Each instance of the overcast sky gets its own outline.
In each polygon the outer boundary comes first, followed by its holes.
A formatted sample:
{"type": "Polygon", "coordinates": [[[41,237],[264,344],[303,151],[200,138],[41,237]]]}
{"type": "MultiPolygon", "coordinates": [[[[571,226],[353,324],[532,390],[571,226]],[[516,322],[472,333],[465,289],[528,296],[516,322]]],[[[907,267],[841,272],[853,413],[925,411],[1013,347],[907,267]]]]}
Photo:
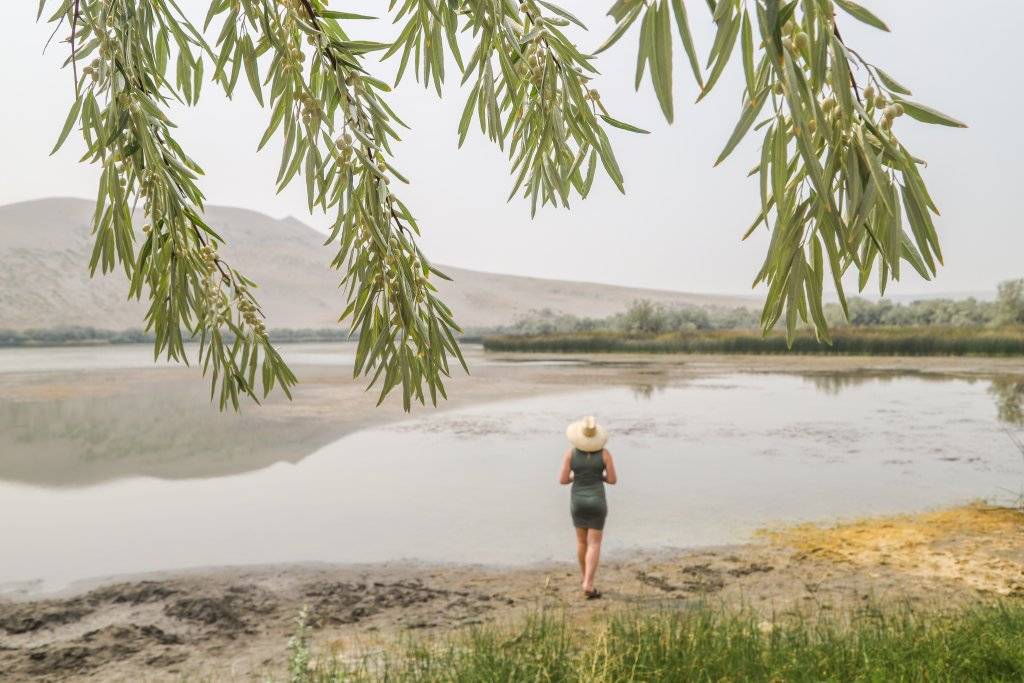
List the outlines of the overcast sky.
{"type": "MultiPolygon", "coordinates": [[[[506,158],[478,135],[457,150],[456,128],[465,95],[452,81],[441,101],[409,79],[392,98],[396,109],[413,127],[397,150],[397,165],[413,182],[402,193],[424,227],[423,246],[434,261],[481,270],[702,292],[747,293],[767,241],[765,232],[743,243],[739,239],[755,212],[757,187],[745,174],[757,159],[756,135],[747,140],[720,169],[711,166],[735,123],[743,75],[734,63],[708,99],[693,106],[695,88],[676,51],[677,120],[666,126],[646,80],[637,94],[632,87],[637,38],[635,30],[600,58],[597,86],[614,116],[652,130],[652,135],[613,134],[628,193],[622,197],[607,181],[599,182],[590,198],[567,211],[547,208],[532,221],[525,201],[504,202],[510,187],[506,158]]],[[[943,213],[938,223],[947,263],[933,284],[922,281],[910,270],[894,291],[903,294],[992,290],[997,281],[1024,275],[1024,236],[1017,202],[1023,193],[1019,39],[1024,30],[1024,4],[1016,0],[979,0],[969,4],[930,0],[863,0],[891,25],[892,35],[872,30],[840,14],[845,40],[914,91],[915,97],[971,124],[967,131],[923,125],[904,117],[897,124],[902,140],[930,165],[923,172],[943,213]]],[[[49,196],[94,197],[97,169],[76,163],[82,147],[68,144],[55,158],[47,156],[73,96],[70,73],[58,70],[67,46],[55,43],[45,55],[40,51],[51,29],[34,23],[35,1],[0,3],[0,91],[4,96],[0,114],[0,204],[49,196]]],[[[302,182],[280,195],[274,194],[278,149],[254,150],[268,117],[242,85],[232,103],[211,85],[197,108],[175,112],[181,143],[208,171],[201,184],[210,203],[242,206],[280,217],[292,215],[321,228],[330,221],[307,213],[302,182]]],[[[560,0],[591,27],[581,42],[591,50],[610,32],[611,20],[602,14],[612,0],[560,0]]],[[[704,2],[688,0],[699,51],[705,55],[712,39],[712,26],[704,2]]],[[[330,6],[383,13],[386,1],[334,2],[330,6]]],[[[354,29],[369,39],[390,31],[382,22],[364,22],[354,29]]],[[[181,0],[181,4],[201,23],[206,0],[181,0]]],[[[391,63],[380,66],[380,74],[392,74],[391,63]]]]}

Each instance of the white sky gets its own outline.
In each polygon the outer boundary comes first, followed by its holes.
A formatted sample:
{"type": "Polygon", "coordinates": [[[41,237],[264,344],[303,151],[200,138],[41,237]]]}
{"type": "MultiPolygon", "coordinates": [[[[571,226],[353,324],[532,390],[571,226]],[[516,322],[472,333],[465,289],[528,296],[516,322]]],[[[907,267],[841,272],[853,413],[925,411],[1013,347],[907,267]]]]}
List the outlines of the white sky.
{"type": "MultiPolygon", "coordinates": [[[[481,270],[702,292],[746,293],[763,256],[766,232],[744,243],[738,239],[755,213],[757,182],[745,176],[758,157],[754,133],[720,169],[711,168],[737,117],[742,76],[737,59],[706,101],[693,106],[695,90],[677,45],[675,63],[677,118],[673,127],[665,124],[646,79],[638,94],[632,88],[637,28],[598,61],[602,74],[596,84],[613,115],[651,130],[649,137],[617,132],[612,136],[626,177],[627,195],[623,198],[607,181],[599,182],[590,198],[568,211],[547,208],[531,221],[525,201],[505,202],[511,182],[504,157],[476,132],[461,151],[456,148],[456,128],[465,95],[451,79],[443,102],[408,79],[392,98],[398,113],[413,127],[397,150],[398,166],[413,182],[402,193],[425,229],[421,245],[436,262],[481,270]]],[[[906,294],[991,290],[997,281],[1023,275],[1024,234],[1016,203],[1022,192],[1020,111],[1019,38],[1024,31],[1024,4],[1013,0],[977,0],[968,6],[948,0],[863,0],[890,24],[893,34],[878,33],[840,14],[846,42],[915,91],[915,98],[970,123],[968,130],[923,125],[904,117],[896,124],[901,137],[917,155],[930,161],[924,174],[943,213],[938,223],[947,263],[934,284],[921,281],[911,270],[892,292],[906,294]]],[[[0,88],[5,102],[0,107],[0,204],[49,196],[95,196],[96,169],[76,163],[82,148],[69,144],[53,159],[47,156],[71,101],[71,75],[58,69],[68,46],[57,43],[44,55],[40,54],[51,28],[34,22],[36,2],[22,0],[0,3],[0,88]]],[[[270,112],[260,110],[241,81],[234,102],[228,102],[217,88],[209,85],[198,108],[176,112],[180,142],[207,170],[202,185],[210,203],[242,206],[280,217],[291,214],[317,227],[329,224],[327,218],[307,215],[301,181],[281,196],[273,194],[278,160],[276,148],[254,152],[270,112]]],[[[560,0],[591,27],[582,45],[593,50],[609,32],[612,21],[603,15],[612,0],[560,0]]],[[[712,39],[712,25],[704,1],[688,0],[699,51],[705,55],[712,39]]],[[[385,0],[333,1],[332,6],[383,15],[385,0]]],[[[369,39],[390,33],[384,22],[361,22],[352,32],[369,39]]],[[[201,23],[207,1],[181,0],[181,4],[201,23]]],[[[388,62],[378,72],[388,77],[395,67],[388,62]]]]}

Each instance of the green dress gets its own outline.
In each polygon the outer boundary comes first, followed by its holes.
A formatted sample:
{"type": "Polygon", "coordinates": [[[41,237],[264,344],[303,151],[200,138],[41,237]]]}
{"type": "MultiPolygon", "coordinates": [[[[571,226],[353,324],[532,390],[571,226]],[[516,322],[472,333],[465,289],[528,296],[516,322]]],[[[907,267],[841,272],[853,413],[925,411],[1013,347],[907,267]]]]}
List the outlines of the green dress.
{"type": "Polygon", "coordinates": [[[571,470],[574,475],[571,491],[571,501],[570,510],[575,528],[581,528],[602,530],[607,516],[607,505],[603,477],[604,468],[603,451],[587,452],[574,448],[571,457],[571,470]]]}

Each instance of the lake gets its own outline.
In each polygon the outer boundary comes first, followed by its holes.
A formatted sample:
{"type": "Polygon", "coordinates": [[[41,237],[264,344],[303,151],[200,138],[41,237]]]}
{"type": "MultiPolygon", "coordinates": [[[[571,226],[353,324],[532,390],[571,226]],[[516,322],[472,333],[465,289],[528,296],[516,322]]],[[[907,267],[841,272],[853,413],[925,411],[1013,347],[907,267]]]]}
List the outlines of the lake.
{"type": "MultiPolygon", "coordinates": [[[[1005,430],[1020,428],[1024,383],[1015,378],[958,378],[922,373],[864,372],[732,372],[638,383],[591,383],[592,365],[575,358],[539,362],[580,381],[557,390],[439,411],[423,410],[333,432],[311,428],[307,409],[274,405],[223,416],[201,398],[206,387],[187,371],[154,369],[146,347],[0,350],[0,520],[0,590],[47,590],[86,578],[193,567],[294,562],[360,563],[411,560],[509,565],[574,559],[574,536],[568,514],[568,488],[556,484],[567,422],[591,412],[607,425],[621,483],[608,491],[607,553],[742,543],[758,528],[785,523],[912,511],[981,499],[1009,501],[1024,488],[1024,465],[1005,430]],[[203,468],[215,456],[230,462],[230,469],[203,468]]],[[[296,368],[351,364],[351,347],[338,343],[283,347],[296,368]]],[[[535,364],[505,361],[469,347],[470,362],[513,378],[535,364]]],[[[372,405],[374,395],[360,394],[357,399],[372,405]]]]}

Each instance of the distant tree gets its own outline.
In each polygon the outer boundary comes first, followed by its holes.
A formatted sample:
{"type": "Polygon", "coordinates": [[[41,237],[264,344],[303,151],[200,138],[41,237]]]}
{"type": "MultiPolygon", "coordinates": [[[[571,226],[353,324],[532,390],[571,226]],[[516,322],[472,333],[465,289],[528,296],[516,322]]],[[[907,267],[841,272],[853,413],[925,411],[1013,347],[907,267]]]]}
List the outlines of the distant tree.
{"type": "Polygon", "coordinates": [[[545,335],[591,331],[597,328],[598,321],[588,318],[580,318],[572,315],[556,312],[546,308],[530,312],[528,315],[522,317],[511,326],[500,328],[496,331],[507,334],[528,335],[545,335]]]}
{"type": "Polygon", "coordinates": [[[1024,324],[1024,278],[1002,282],[998,285],[996,307],[996,323],[1001,325],[1024,324]]]}
{"type": "Polygon", "coordinates": [[[647,300],[635,301],[618,322],[624,332],[631,333],[656,334],[666,330],[665,318],[656,305],[647,300]]]}
{"type": "Polygon", "coordinates": [[[995,305],[991,302],[984,302],[971,298],[961,300],[943,299],[918,300],[905,304],[898,304],[886,299],[873,302],[855,296],[848,301],[849,316],[847,320],[838,304],[826,306],[826,314],[831,324],[838,325],[847,324],[853,326],[915,326],[946,325],[967,327],[972,326],[983,326],[991,324],[995,317],[995,305]]]}
{"type": "MultiPolygon", "coordinates": [[[[182,360],[187,339],[199,339],[202,368],[210,373],[222,407],[296,382],[269,339],[253,282],[227,261],[218,248],[223,239],[203,218],[202,170],[175,139],[167,109],[173,100],[195,105],[208,79],[231,96],[242,77],[270,114],[259,148],[281,135],[280,188],[303,176],[309,208],[336,214],[330,241],[348,300],[340,315],[359,335],[354,371],[381,385],[380,399],[400,385],[405,405],[441,395],[451,356],[462,362],[451,312],[438,298],[431,278],[442,277],[415,243],[420,228],[394,186],[403,181],[391,148],[404,124],[386,100],[391,87],[373,75],[368,54],[397,60],[396,86],[408,72],[439,93],[453,63],[469,90],[457,134],[464,141],[475,121],[488,138],[509,153],[515,194],[537,205],[563,205],[589,193],[599,166],[620,191],[625,184],[606,132],[609,127],[647,132],[614,118],[591,81],[597,72],[594,56],[579,48],[562,29],[583,26],[570,12],[546,0],[396,0],[378,3],[399,26],[396,39],[384,42],[351,37],[350,28],[368,17],[329,7],[327,0],[212,0],[201,29],[171,0],[39,0],[39,12],[56,5],[51,18],[70,44],[75,98],[54,150],[80,128],[89,162],[100,166],[91,268],[105,272],[121,268],[130,282],[130,296],[151,302],[145,321],[159,353],[182,360]],[[131,221],[137,204],[146,218],[140,231],[131,221]]],[[[841,277],[851,268],[859,273],[861,289],[876,270],[881,284],[900,277],[902,260],[928,279],[941,261],[932,200],[918,169],[923,162],[896,137],[894,123],[904,114],[921,122],[962,127],[962,123],[908,98],[911,91],[845,43],[834,11],[887,32],[884,22],[852,0],[705,0],[718,32],[702,67],[690,33],[687,3],[682,0],[616,0],[609,11],[616,27],[594,55],[608,49],[639,23],[637,86],[647,73],[666,119],[673,121],[673,31],[704,98],[736,54],[744,74],[741,114],[716,164],[722,162],[752,128],[763,135],[758,165],[760,208],[747,236],[763,224],[773,235],[756,282],[768,286],[760,325],[768,332],[782,317],[791,337],[801,319],[827,340],[828,326],[821,302],[827,274],[846,308],[841,277]]]]}
{"type": "Polygon", "coordinates": [[[532,312],[519,320],[513,325],[488,331],[493,333],[516,335],[543,335],[596,332],[615,332],[629,334],[653,334],[695,330],[757,328],[758,324],[758,315],[750,309],[738,307],[732,308],[712,306],[702,307],[690,305],[672,307],[646,300],[635,300],[627,310],[604,318],[582,318],[545,309],[532,312]]]}

